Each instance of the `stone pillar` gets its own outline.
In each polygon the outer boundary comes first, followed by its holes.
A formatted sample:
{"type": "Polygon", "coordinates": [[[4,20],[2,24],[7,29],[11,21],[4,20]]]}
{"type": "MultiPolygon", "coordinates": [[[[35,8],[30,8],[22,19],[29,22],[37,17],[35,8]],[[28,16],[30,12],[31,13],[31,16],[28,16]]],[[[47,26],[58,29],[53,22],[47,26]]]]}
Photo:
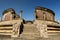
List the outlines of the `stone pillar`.
{"type": "Polygon", "coordinates": [[[36,11],[34,11],[34,20],[36,20],[36,11]]]}
{"type": "Polygon", "coordinates": [[[24,11],[20,10],[20,17],[22,20],[22,12],[24,11]]]}
{"type": "Polygon", "coordinates": [[[43,13],[43,17],[44,21],[46,20],[45,15],[46,15],[44,11],[43,13]]]}

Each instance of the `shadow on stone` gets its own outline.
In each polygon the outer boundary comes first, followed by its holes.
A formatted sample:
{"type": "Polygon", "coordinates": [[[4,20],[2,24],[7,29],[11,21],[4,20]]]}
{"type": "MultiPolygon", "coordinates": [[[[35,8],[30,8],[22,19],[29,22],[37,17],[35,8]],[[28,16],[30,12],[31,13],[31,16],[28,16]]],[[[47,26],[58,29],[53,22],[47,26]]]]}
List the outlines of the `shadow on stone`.
{"type": "Polygon", "coordinates": [[[23,23],[21,23],[20,30],[20,35],[23,31],[24,27],[23,23]]]}

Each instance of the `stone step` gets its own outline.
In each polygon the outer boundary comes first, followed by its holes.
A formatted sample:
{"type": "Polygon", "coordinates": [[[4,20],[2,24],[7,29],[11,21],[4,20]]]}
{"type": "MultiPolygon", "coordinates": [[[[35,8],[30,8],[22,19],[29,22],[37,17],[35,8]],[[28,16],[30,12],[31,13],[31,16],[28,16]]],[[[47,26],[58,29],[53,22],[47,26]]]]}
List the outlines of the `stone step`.
{"type": "Polygon", "coordinates": [[[26,30],[22,32],[26,33],[29,32],[27,33],[31,32],[35,32],[33,31],[28,31],[30,30],[26,31],[26,30]]]}
{"type": "Polygon", "coordinates": [[[1,35],[12,35],[12,33],[10,32],[6,33],[5,31],[5,33],[3,32],[1,33],[0,34],[1,35]]]}
{"type": "Polygon", "coordinates": [[[49,36],[53,35],[51,36],[60,35],[60,31],[56,31],[52,30],[54,31],[49,30],[48,32],[48,36],[49,36]]]}
{"type": "Polygon", "coordinates": [[[11,27],[0,27],[0,30],[12,30],[13,27],[9,26],[11,27]]]}
{"type": "Polygon", "coordinates": [[[32,39],[36,37],[36,36],[39,37],[38,33],[22,33],[20,37],[28,38],[32,39]]]}
{"type": "Polygon", "coordinates": [[[31,25],[24,24],[24,27],[27,28],[32,28],[33,29],[37,27],[34,27],[34,24],[29,24],[31,25]]]}
{"type": "Polygon", "coordinates": [[[52,33],[57,32],[58,33],[59,32],[60,34],[60,31],[47,31],[52,33]]]}
{"type": "Polygon", "coordinates": [[[60,35],[60,31],[48,31],[48,35],[60,35]]]}
{"type": "Polygon", "coordinates": [[[34,27],[29,27],[31,28],[27,27],[28,28],[24,27],[25,30],[29,29],[27,30],[32,29],[34,29],[34,27]]]}
{"type": "Polygon", "coordinates": [[[5,28],[14,28],[10,26],[11,27],[0,27],[0,29],[5,28]]]}
{"type": "Polygon", "coordinates": [[[24,27],[27,28],[33,28],[35,26],[33,24],[27,25],[29,24],[24,24],[24,27]]]}
{"type": "Polygon", "coordinates": [[[34,31],[35,30],[36,32],[36,29],[22,29],[25,31],[34,31]]]}
{"type": "Polygon", "coordinates": [[[26,29],[28,30],[23,30],[23,32],[33,32],[37,33],[39,32],[34,29],[32,30],[33,29],[30,30],[26,29]]]}
{"type": "Polygon", "coordinates": [[[36,32],[37,28],[35,27],[33,27],[35,26],[31,24],[29,25],[25,24],[24,26],[24,30],[23,28],[24,32],[36,32]]]}
{"type": "MultiPolygon", "coordinates": [[[[39,32],[36,32],[36,30],[38,30],[36,27],[34,27],[34,25],[31,25],[32,24],[28,25],[26,24],[24,25],[25,28],[24,29],[23,35],[28,37],[28,35],[33,35],[32,33],[34,32],[37,35],[39,36],[39,32]],[[31,34],[30,34],[31,33],[31,34]]],[[[58,32],[60,32],[60,31],[56,31],[54,30],[52,31],[52,30],[48,30],[48,35],[50,36],[50,35],[58,35],[58,32]],[[56,34],[55,32],[57,32],[56,34]]],[[[58,28],[48,28],[48,29],[58,29],[58,28]]],[[[35,36],[35,35],[34,35],[35,36]]]]}
{"type": "Polygon", "coordinates": [[[51,38],[35,38],[33,39],[31,38],[32,39],[28,38],[24,37],[26,38],[7,38],[9,37],[5,38],[7,37],[3,38],[0,38],[0,40],[60,40],[60,37],[56,36],[55,38],[54,36],[51,38]]]}
{"type": "Polygon", "coordinates": [[[8,33],[13,31],[11,30],[0,30],[0,33],[4,33],[8,32],[8,33]]]}
{"type": "Polygon", "coordinates": [[[39,36],[39,35],[38,31],[35,30],[37,30],[36,26],[35,28],[33,24],[28,25],[30,24],[26,25],[28,24],[24,24],[24,28],[22,33],[21,36],[21,37],[28,38],[28,36],[31,40],[32,39],[37,36],[39,36]]]}
{"type": "Polygon", "coordinates": [[[12,27],[13,28],[11,24],[7,25],[0,25],[0,35],[11,35],[12,31],[12,27]]]}
{"type": "Polygon", "coordinates": [[[48,27],[46,28],[51,29],[60,29],[60,28],[48,27]]]}

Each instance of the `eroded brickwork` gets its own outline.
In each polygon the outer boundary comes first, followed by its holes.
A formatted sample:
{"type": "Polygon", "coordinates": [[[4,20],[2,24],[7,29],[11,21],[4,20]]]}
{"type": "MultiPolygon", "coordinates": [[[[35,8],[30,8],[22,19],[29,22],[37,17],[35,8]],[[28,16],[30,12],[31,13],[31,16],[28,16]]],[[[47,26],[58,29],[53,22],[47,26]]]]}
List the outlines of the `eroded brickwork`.
{"type": "Polygon", "coordinates": [[[52,10],[44,8],[39,7],[38,9],[38,6],[35,10],[36,15],[36,19],[41,20],[51,21],[55,21],[54,16],[55,16],[52,10]],[[50,11],[51,11],[51,12],[50,13],[50,11]],[[45,16],[44,17],[44,15],[45,15],[45,16]]]}

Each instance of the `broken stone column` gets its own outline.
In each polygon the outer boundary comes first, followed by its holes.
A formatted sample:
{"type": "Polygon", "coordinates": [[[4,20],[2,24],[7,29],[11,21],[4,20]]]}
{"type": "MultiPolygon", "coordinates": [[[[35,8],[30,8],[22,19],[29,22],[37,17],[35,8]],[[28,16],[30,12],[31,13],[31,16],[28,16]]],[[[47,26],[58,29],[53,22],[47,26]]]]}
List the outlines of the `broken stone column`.
{"type": "Polygon", "coordinates": [[[20,10],[20,17],[22,20],[22,12],[24,11],[20,10]]]}
{"type": "Polygon", "coordinates": [[[34,18],[36,21],[36,11],[34,11],[34,18]]]}

